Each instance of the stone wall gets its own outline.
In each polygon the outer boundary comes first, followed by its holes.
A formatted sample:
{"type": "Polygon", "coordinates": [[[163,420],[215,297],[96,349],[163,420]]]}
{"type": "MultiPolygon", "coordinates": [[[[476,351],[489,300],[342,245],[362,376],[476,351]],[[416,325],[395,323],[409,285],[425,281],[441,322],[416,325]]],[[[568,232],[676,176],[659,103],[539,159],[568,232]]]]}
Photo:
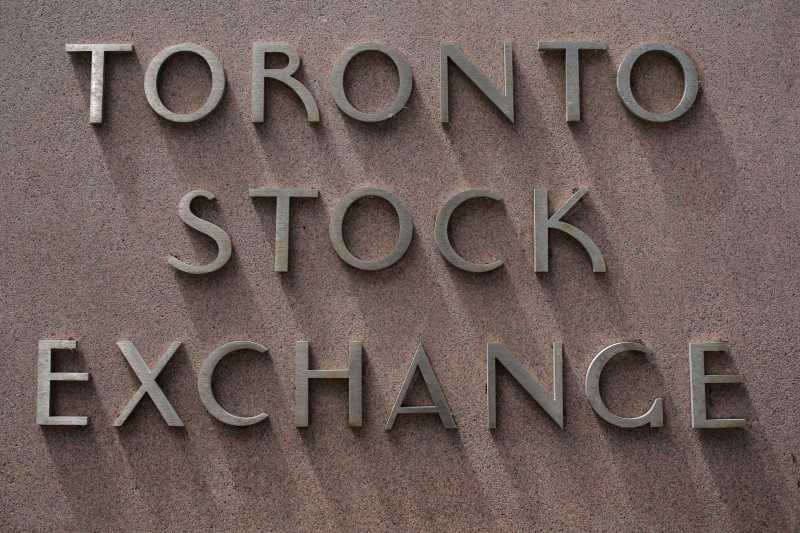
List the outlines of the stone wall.
{"type": "MultiPolygon", "coordinates": [[[[2,182],[0,304],[2,334],[0,522],[6,530],[216,529],[303,530],[796,530],[800,525],[798,310],[799,306],[797,4],[793,2],[386,2],[132,3],[8,2],[1,7],[0,137],[2,182]],[[333,206],[349,192],[365,185],[390,189],[406,203],[415,224],[410,249],[395,266],[376,272],[359,271],[341,261],[329,242],[328,225],[333,206]],[[330,93],[331,68],[346,48],[366,40],[390,44],[406,55],[415,78],[411,98],[397,117],[374,125],[354,121],[339,111],[330,93]],[[646,123],[626,111],[615,89],[616,68],[631,49],[657,40],[686,50],[700,72],[700,95],[685,116],[663,125],[646,123]],[[168,45],[197,42],[217,55],[227,74],[226,92],[217,110],[195,124],[173,124],[155,114],[146,101],[142,81],[150,60],[168,45]],[[559,428],[506,371],[499,371],[497,429],[487,429],[486,343],[501,342],[550,391],[553,341],[564,342],[565,428],[559,428]],[[364,342],[364,427],[348,428],[346,381],[311,383],[309,428],[294,428],[295,341],[309,341],[313,368],[344,367],[350,339],[364,342]],[[289,42],[301,52],[300,78],[317,100],[321,121],[310,125],[297,95],[277,82],[267,82],[265,123],[250,122],[251,48],[255,41],[289,42]],[[512,125],[455,67],[451,67],[450,124],[440,124],[439,45],[452,41],[501,88],[504,41],[513,42],[515,121],[512,125]],[[552,211],[581,186],[590,192],[565,218],[595,240],[609,270],[596,275],[583,248],[567,235],[550,231],[550,273],[533,273],[533,189],[548,189],[552,211]],[[688,344],[726,340],[731,354],[710,358],[707,372],[744,374],[745,384],[709,387],[710,415],[746,418],[746,430],[698,430],[691,427],[688,344]],[[423,344],[459,429],[447,431],[435,415],[399,415],[390,433],[383,429],[418,344],[423,344]],[[639,416],[657,396],[664,399],[665,427],[616,428],[595,415],[585,396],[584,376],[593,356],[610,343],[634,340],[648,346],[652,355],[623,354],[606,367],[601,390],[607,405],[622,416],[639,416]],[[170,428],[147,397],[121,428],[111,426],[140,384],[115,342],[132,341],[152,368],[173,340],[183,344],[157,380],[186,427],[170,428]],[[36,425],[38,339],[76,339],[77,351],[54,352],[54,370],[91,373],[90,382],[53,384],[52,412],[90,416],[86,428],[36,425]],[[212,191],[217,200],[195,203],[196,211],[230,233],[233,259],[216,273],[192,277],[167,265],[168,254],[199,264],[215,257],[215,243],[187,227],[178,217],[177,200],[193,188],[212,191]],[[450,266],[435,247],[434,220],[442,203],[470,187],[494,190],[503,201],[475,200],[455,212],[451,237],[457,250],[472,261],[504,260],[503,268],[479,275],[450,266]],[[206,411],[197,390],[198,371],[209,352],[234,339],[261,343],[268,353],[240,352],[222,360],[214,375],[215,396],[229,411],[246,416],[267,412],[268,420],[242,429],[221,424],[206,411]],[[607,51],[581,53],[582,121],[571,125],[564,120],[564,54],[537,51],[539,40],[590,40],[607,42],[607,51]],[[289,273],[274,273],[275,201],[248,198],[252,187],[317,188],[321,197],[292,203],[289,273]],[[110,55],[107,62],[103,124],[88,123],[90,54],[67,54],[66,43],[133,43],[135,53],[110,55]]],[[[358,257],[382,257],[393,247],[399,223],[388,203],[370,199],[356,203],[345,218],[345,241],[358,257]]],[[[398,74],[386,57],[368,53],[354,59],[344,78],[348,96],[358,109],[379,110],[394,99],[398,74]]],[[[212,81],[203,61],[188,54],[165,64],[159,90],[166,105],[176,111],[193,111],[204,102],[212,81]]],[[[643,57],[634,70],[634,93],[649,110],[667,111],[680,99],[683,81],[677,63],[657,55],[643,57]]],[[[423,381],[416,377],[408,403],[429,403],[423,381]]]]}

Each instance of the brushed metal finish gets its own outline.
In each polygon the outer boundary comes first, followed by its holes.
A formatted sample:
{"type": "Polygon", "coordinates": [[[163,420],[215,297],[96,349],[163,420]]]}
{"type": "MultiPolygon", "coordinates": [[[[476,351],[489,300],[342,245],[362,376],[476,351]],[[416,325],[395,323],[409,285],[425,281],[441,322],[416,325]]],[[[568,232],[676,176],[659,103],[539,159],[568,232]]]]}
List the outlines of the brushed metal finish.
{"type": "Polygon", "coordinates": [[[257,415],[248,417],[242,417],[231,414],[220,405],[214,395],[212,385],[213,372],[222,358],[233,352],[241,350],[253,350],[260,353],[266,353],[268,349],[257,343],[246,341],[233,341],[225,344],[214,350],[204,362],[198,375],[198,389],[201,401],[210,414],[220,421],[226,424],[240,427],[253,425],[267,418],[267,414],[263,412],[257,415]]]}
{"type": "Polygon", "coordinates": [[[560,427],[564,428],[563,373],[563,344],[559,342],[553,342],[553,393],[552,397],[530,374],[502,343],[487,343],[487,400],[489,428],[494,430],[497,426],[496,369],[497,361],[503,366],[560,427]]]}
{"type": "Polygon", "coordinates": [[[37,425],[87,426],[88,422],[88,416],[52,416],[50,410],[51,400],[51,381],[89,381],[90,373],[66,372],[51,372],[52,350],[75,350],[77,346],[76,340],[38,340],[37,374],[37,425]]]}
{"type": "Polygon", "coordinates": [[[182,344],[178,341],[173,341],[151,372],[149,368],[133,343],[129,341],[119,341],[117,344],[131,367],[134,371],[141,383],[140,387],[127,404],[112,425],[118,427],[123,425],[145,394],[148,394],[162,416],[169,426],[178,427],[184,427],[183,422],[155,380],[182,344]]]}
{"type": "Polygon", "coordinates": [[[565,80],[566,102],[566,122],[578,122],[581,120],[580,93],[580,81],[579,52],[582,50],[606,50],[606,44],[602,42],[592,42],[586,41],[568,42],[559,41],[555,42],[538,42],[538,50],[543,51],[565,51],[565,80]]]}
{"type": "Polygon", "coordinates": [[[467,57],[455,44],[446,42],[441,44],[440,51],[440,102],[441,124],[449,123],[449,83],[448,62],[452,61],[481,91],[503,114],[510,122],[514,123],[514,91],[512,42],[504,43],[504,92],[496,88],[488,77],[470,61],[467,57]]]}
{"type": "Polygon", "coordinates": [[[385,428],[386,432],[391,430],[398,414],[438,414],[443,426],[448,429],[457,429],[457,425],[427,356],[422,344],[420,343],[405,378],[385,428]],[[434,405],[426,406],[402,406],[413,378],[417,369],[420,371],[434,405]]]}
{"type": "Polygon", "coordinates": [[[746,427],[746,419],[709,419],[707,414],[706,384],[740,384],[745,381],[741,374],[718,375],[705,373],[705,352],[723,352],[730,355],[730,349],[727,343],[721,342],[713,343],[689,343],[692,427],[696,429],[734,429],[746,427]]]}
{"type": "Polygon", "coordinates": [[[146,97],[153,110],[162,117],[170,121],[184,123],[193,122],[201,119],[213,111],[220,102],[225,90],[225,74],[221,63],[210,51],[199,45],[191,43],[182,43],[165,48],[153,58],[146,71],[144,81],[144,88],[146,97]],[[212,77],[210,93],[205,103],[196,111],[189,113],[176,113],[166,108],[159,96],[157,85],[159,72],[166,60],[173,55],[182,52],[194,53],[204,59],[209,67],[212,77]]]}
{"type": "Polygon", "coordinates": [[[560,220],[587,193],[589,189],[581,188],[570,197],[552,216],[548,217],[548,194],[546,189],[534,189],[534,272],[549,272],[549,230],[553,229],[561,231],[576,239],[588,253],[591,260],[593,272],[606,272],[606,265],[601,252],[594,242],[582,231],[576,227],[560,220]]]}
{"type": "Polygon", "coordinates": [[[587,371],[585,382],[586,397],[597,414],[606,421],[616,426],[626,428],[633,428],[643,426],[648,424],[652,427],[663,427],[663,399],[659,397],[655,399],[649,410],[644,414],[638,417],[628,418],[618,416],[612,413],[603,402],[600,392],[600,379],[604,367],[614,356],[627,351],[637,352],[645,354],[652,354],[651,350],[640,343],[628,342],[623,342],[610,345],[599,352],[591,362],[587,371]]]}
{"type": "Polygon", "coordinates": [[[348,365],[347,369],[323,370],[309,370],[309,343],[305,341],[296,341],[295,364],[295,427],[308,427],[309,421],[309,379],[347,379],[349,384],[348,403],[348,427],[362,427],[363,418],[362,405],[362,343],[358,341],[350,341],[348,345],[348,365]]]}
{"type": "Polygon", "coordinates": [[[474,263],[466,260],[455,251],[449,239],[448,231],[450,219],[456,208],[469,199],[482,197],[502,201],[501,197],[497,194],[487,190],[471,189],[457,194],[445,202],[437,215],[435,223],[435,240],[440,251],[447,260],[456,267],[466,271],[478,273],[491,271],[503,265],[503,261],[495,261],[488,263],[474,263]]]}
{"type": "Polygon", "coordinates": [[[212,223],[196,216],[191,210],[191,201],[201,196],[209,200],[214,200],[216,196],[205,190],[193,190],[184,195],[180,200],[178,206],[179,216],[186,225],[210,237],[216,242],[218,249],[218,254],[212,262],[205,265],[194,265],[186,263],[172,256],[168,256],[168,263],[175,268],[184,272],[192,274],[206,274],[222,268],[229,261],[232,251],[232,245],[230,237],[224,230],[212,223]]]}
{"type": "Polygon", "coordinates": [[[379,122],[393,117],[403,110],[410,96],[413,84],[413,77],[410,65],[404,55],[396,49],[388,45],[380,43],[369,42],[357,45],[347,49],[337,61],[333,68],[331,80],[331,91],[334,99],[340,110],[350,117],[363,122],[379,122]],[[399,84],[397,96],[389,107],[380,112],[366,113],[358,110],[349,102],[344,89],[344,79],[345,71],[350,61],[357,55],[369,51],[376,51],[391,57],[397,69],[399,77],[399,84]]]}
{"type": "Polygon", "coordinates": [[[411,243],[413,231],[413,225],[411,213],[399,197],[390,191],[384,189],[372,187],[365,187],[351,192],[344,197],[335,207],[331,216],[329,228],[329,234],[333,247],[342,260],[353,267],[364,270],[378,270],[386,268],[392,265],[402,258],[411,243]],[[372,261],[366,261],[355,257],[348,249],[344,242],[342,226],[345,214],[351,205],[357,200],[367,196],[376,196],[387,200],[393,207],[398,215],[399,225],[399,234],[394,249],[384,258],[372,261]]]}
{"type": "Polygon", "coordinates": [[[111,44],[113,43],[101,44],[97,44],[66,44],[66,52],[71,53],[91,52],[90,97],[89,122],[93,124],[102,124],[103,112],[104,78],[105,52],[130,52],[134,49],[132,44],[111,44]]]}
{"type": "Polygon", "coordinates": [[[280,81],[292,89],[300,98],[306,110],[309,122],[319,122],[320,118],[318,107],[311,93],[300,81],[293,77],[300,67],[300,57],[297,49],[287,43],[254,42],[252,49],[252,86],[251,95],[252,99],[251,114],[251,122],[256,123],[264,122],[265,110],[265,79],[269,78],[280,81]],[[287,66],[277,69],[266,69],[264,56],[269,53],[286,55],[288,59],[287,66]]]}
{"type": "Polygon", "coordinates": [[[693,62],[684,51],[672,45],[665,43],[650,43],[640,46],[631,51],[624,59],[618,68],[617,79],[617,91],[626,108],[636,116],[649,122],[662,123],[677,119],[690,109],[694,102],[699,90],[699,78],[697,69],[693,62]],[[684,78],[684,90],[681,100],[673,110],[665,113],[654,113],[646,110],[636,101],[631,88],[631,71],[636,61],[647,52],[659,52],[667,54],[677,60],[682,70],[684,78]]]}
{"type": "Polygon", "coordinates": [[[316,189],[277,189],[261,188],[259,189],[249,189],[249,196],[252,198],[263,197],[272,197],[276,198],[276,213],[275,272],[288,272],[289,258],[289,250],[290,198],[319,198],[319,191],[316,189]]]}

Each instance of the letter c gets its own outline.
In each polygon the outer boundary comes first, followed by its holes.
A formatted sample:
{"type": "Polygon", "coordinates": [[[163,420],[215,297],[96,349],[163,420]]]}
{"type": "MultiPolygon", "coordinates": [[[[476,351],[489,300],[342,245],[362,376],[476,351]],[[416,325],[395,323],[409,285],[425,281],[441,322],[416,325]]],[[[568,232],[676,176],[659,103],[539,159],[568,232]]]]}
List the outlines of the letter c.
{"type": "Polygon", "coordinates": [[[264,354],[268,349],[259,344],[246,341],[234,341],[217,348],[204,362],[198,376],[198,388],[201,400],[210,414],[225,424],[236,426],[247,426],[255,424],[267,418],[268,414],[264,413],[249,417],[240,417],[230,413],[220,406],[213,393],[211,382],[214,370],[221,359],[234,351],[250,349],[264,354]]]}

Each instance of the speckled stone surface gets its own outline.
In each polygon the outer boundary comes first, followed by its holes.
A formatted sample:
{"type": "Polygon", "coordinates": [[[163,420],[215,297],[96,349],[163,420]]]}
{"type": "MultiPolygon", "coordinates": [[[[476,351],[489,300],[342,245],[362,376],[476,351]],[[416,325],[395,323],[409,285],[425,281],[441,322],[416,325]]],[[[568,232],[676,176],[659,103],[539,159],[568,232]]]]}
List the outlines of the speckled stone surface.
{"type": "MultiPolygon", "coordinates": [[[[1,245],[0,530],[630,530],[797,531],[800,503],[799,212],[797,2],[666,2],[356,2],[4,2],[0,8],[3,82],[0,86],[1,245]],[[346,192],[367,185],[394,190],[412,211],[415,229],[408,255],[387,271],[362,273],[341,262],[328,241],[328,214],[346,192]],[[616,67],[635,45],[664,41],[685,49],[698,65],[702,89],[693,109],[674,123],[655,127],[627,113],[614,90],[616,67]],[[329,92],[331,66],[347,47],[365,41],[386,42],[403,52],[413,68],[414,88],[406,109],[390,122],[363,125],[340,114],[329,92]],[[227,76],[227,91],[217,111],[194,125],[171,125],[151,111],[143,92],[144,70],[159,50],[182,41],[203,44],[221,60],[227,76]],[[550,384],[550,345],[563,340],[566,427],[560,430],[505,371],[500,373],[498,429],[486,428],[486,342],[502,341],[543,384],[550,384]],[[308,339],[316,369],[343,366],[349,340],[364,341],[364,428],[347,428],[347,383],[312,383],[310,428],[294,429],[294,342],[308,339]],[[439,124],[438,44],[452,40],[500,86],[503,40],[513,41],[517,121],[512,126],[462,75],[452,71],[451,125],[439,124]],[[266,123],[250,123],[251,42],[288,41],[302,53],[301,78],[318,101],[322,122],[309,125],[299,99],[278,83],[267,83],[266,123]],[[554,210],[580,185],[591,192],[567,218],[599,244],[609,273],[595,276],[584,251],[568,237],[551,231],[550,274],[533,274],[532,190],[546,187],[554,210]],[[700,431],[691,429],[688,342],[728,340],[732,357],[710,359],[708,371],[741,372],[746,385],[710,387],[711,415],[746,417],[746,431],[700,431]],[[584,395],[583,378],[592,356],[609,343],[634,339],[647,344],[653,356],[619,356],[605,372],[602,392],[610,408],[624,416],[638,416],[658,395],[664,398],[665,428],[617,429],[595,416],[584,395]],[[460,429],[446,432],[434,415],[400,416],[390,434],[382,430],[419,341],[423,342],[460,429]],[[88,428],[41,427],[36,424],[36,345],[39,338],[77,339],[79,351],[55,353],[56,369],[91,372],[90,383],[54,384],[54,413],[90,416],[88,428]],[[119,339],[133,341],[151,367],[174,339],[184,343],[158,380],[186,427],[169,429],[147,397],[121,429],[110,425],[140,384],[117,347],[119,339]],[[168,253],[193,262],[209,261],[216,251],[210,240],[185,227],[176,214],[179,197],[199,187],[218,196],[196,209],[230,233],[235,254],[224,270],[195,278],[168,267],[168,253]],[[471,260],[504,259],[505,267],[482,276],[457,271],[437,252],[433,232],[435,212],[451,195],[468,188],[489,188],[505,201],[475,201],[454,213],[452,238],[458,251],[471,260]],[[214,377],[219,403],[238,415],[269,414],[269,421],[244,429],[225,426],[206,413],[197,393],[197,372],[212,349],[235,339],[265,344],[269,354],[243,353],[222,360],[214,377]],[[582,55],[582,123],[570,126],[564,121],[563,57],[536,50],[537,40],[602,40],[609,50],[582,55]],[[257,187],[320,188],[321,197],[292,205],[290,273],[273,273],[274,201],[249,199],[247,189],[257,187]],[[64,53],[65,43],[133,42],[136,53],[108,57],[103,125],[88,124],[89,57],[64,53]]],[[[347,215],[345,236],[356,256],[380,257],[392,248],[398,224],[383,201],[363,201],[347,215]]],[[[347,91],[359,109],[380,109],[393,99],[397,75],[383,58],[364,54],[347,69],[347,91]]],[[[204,101],[211,79],[203,64],[192,57],[176,57],[164,67],[160,94],[172,110],[194,110],[204,101]]],[[[681,71],[668,59],[647,56],[635,70],[636,94],[649,109],[669,110],[681,94],[681,71]]],[[[409,400],[428,400],[419,380],[409,400]]]]}

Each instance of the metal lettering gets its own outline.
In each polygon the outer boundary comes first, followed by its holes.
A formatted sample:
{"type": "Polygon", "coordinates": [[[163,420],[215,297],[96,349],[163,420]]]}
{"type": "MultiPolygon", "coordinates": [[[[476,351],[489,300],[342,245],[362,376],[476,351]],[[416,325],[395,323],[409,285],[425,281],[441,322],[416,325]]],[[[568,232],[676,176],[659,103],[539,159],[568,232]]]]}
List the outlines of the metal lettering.
{"type": "Polygon", "coordinates": [[[363,270],[378,270],[386,268],[397,262],[406,252],[411,242],[413,231],[412,215],[400,198],[388,190],[371,187],[366,187],[350,192],[335,207],[330,219],[329,234],[333,247],[342,260],[354,267],[363,270]],[[398,216],[399,224],[399,232],[398,239],[394,248],[388,255],[381,259],[372,261],[367,261],[356,258],[348,249],[344,242],[342,226],[345,214],[351,205],[357,200],[367,196],[376,196],[387,200],[394,208],[398,216]]]}
{"type": "Polygon", "coordinates": [[[184,427],[183,422],[155,380],[182,344],[178,341],[174,341],[151,371],[133,343],[129,341],[121,341],[116,343],[140,381],[141,385],[112,425],[119,427],[123,425],[145,394],[148,394],[169,426],[178,427],[184,427]]]}
{"type": "Polygon", "coordinates": [[[436,218],[435,225],[435,239],[438,247],[443,256],[452,264],[458,268],[466,271],[479,273],[491,271],[503,265],[503,261],[495,261],[488,263],[474,263],[466,260],[455,251],[449,239],[448,232],[450,218],[457,207],[469,199],[481,197],[501,201],[500,196],[490,191],[474,189],[461,192],[449,199],[441,208],[436,218]]]}
{"type": "Polygon", "coordinates": [[[696,429],[723,429],[746,428],[746,419],[707,419],[707,409],[706,384],[740,384],[744,382],[742,374],[730,375],[723,375],[705,374],[705,352],[721,352],[730,353],[730,349],[726,342],[716,343],[689,343],[690,363],[691,401],[692,427],[696,429]]]}
{"type": "Polygon", "coordinates": [[[510,352],[502,343],[487,343],[487,393],[489,429],[497,428],[496,368],[497,361],[509,372],[560,427],[564,428],[563,377],[563,344],[559,342],[553,342],[553,394],[552,398],[545,390],[510,352]]]}
{"type": "Polygon", "coordinates": [[[191,203],[193,199],[201,196],[209,200],[214,200],[215,196],[210,192],[203,190],[194,190],[183,196],[179,202],[179,216],[188,226],[210,237],[217,243],[218,253],[215,259],[206,265],[194,265],[188,264],[170,255],[167,262],[175,268],[184,272],[192,274],[206,274],[222,268],[230,258],[232,250],[232,244],[229,236],[224,230],[212,223],[202,219],[193,214],[191,210],[191,203]]]}
{"type": "Polygon", "coordinates": [[[224,93],[225,87],[225,74],[221,63],[209,50],[196,44],[184,43],[167,47],[155,56],[146,70],[144,81],[144,88],[146,97],[153,110],[162,117],[170,121],[184,123],[193,122],[203,118],[214,110],[219,103],[224,93]],[[169,110],[160,99],[157,86],[159,72],[166,60],[173,55],[181,52],[189,52],[198,55],[205,60],[211,72],[211,91],[205,103],[196,111],[189,113],[176,113],[169,110]]]}
{"type": "Polygon", "coordinates": [[[293,77],[300,67],[300,57],[298,51],[288,43],[276,43],[254,42],[252,52],[252,97],[251,120],[254,124],[264,122],[265,108],[265,78],[277,80],[287,85],[299,96],[305,107],[309,122],[319,122],[319,111],[316,103],[310,92],[300,81],[293,77]],[[264,56],[269,53],[286,55],[288,59],[288,65],[279,69],[266,69],[264,56]]]}
{"type": "Polygon", "coordinates": [[[405,378],[385,428],[386,432],[391,430],[398,414],[438,414],[443,426],[448,429],[456,429],[457,426],[440,386],[436,378],[422,344],[419,344],[413,360],[405,378]],[[428,391],[435,405],[425,406],[402,406],[417,368],[420,370],[428,391]]]}
{"type": "Polygon", "coordinates": [[[579,50],[606,50],[606,43],[598,42],[538,42],[538,49],[541,51],[565,51],[565,74],[566,96],[566,122],[579,122],[581,119],[580,110],[580,83],[579,50]]]}
{"type": "Polygon", "coordinates": [[[275,272],[288,272],[289,256],[289,232],[290,198],[315,198],[319,197],[319,191],[315,189],[249,189],[249,195],[251,198],[262,197],[272,197],[276,198],[276,217],[275,266],[275,272]]]}
{"type": "Polygon", "coordinates": [[[651,350],[642,344],[631,342],[621,342],[609,346],[599,352],[592,361],[587,371],[585,383],[586,394],[590,404],[598,415],[608,422],[616,426],[626,428],[633,428],[643,426],[649,423],[650,427],[663,427],[663,398],[656,398],[648,411],[639,417],[629,418],[620,417],[612,413],[603,402],[600,392],[600,379],[604,367],[615,355],[628,351],[651,354],[651,350]]]}
{"type": "Polygon", "coordinates": [[[55,373],[51,371],[52,350],[75,350],[77,345],[76,340],[38,340],[37,404],[37,424],[46,425],[87,426],[89,417],[83,416],[50,416],[51,381],[87,381],[91,378],[89,373],[55,373]]]}
{"type": "Polygon", "coordinates": [[[309,421],[309,379],[347,379],[349,383],[349,399],[348,422],[349,427],[361,427],[363,418],[362,407],[362,343],[358,341],[349,341],[349,347],[348,368],[332,370],[309,370],[309,342],[300,340],[296,344],[295,401],[295,427],[308,427],[309,421]]]}
{"type": "Polygon", "coordinates": [[[699,88],[699,78],[697,70],[693,62],[683,50],[666,43],[649,43],[636,48],[627,55],[619,66],[617,77],[617,91],[626,108],[636,116],[649,122],[661,123],[675,120],[691,108],[696,98],[699,88]],[[659,52],[667,54],[677,60],[682,70],[684,78],[684,90],[681,100],[673,110],[665,113],[654,113],[646,110],[636,101],[631,88],[631,72],[636,61],[647,52],[659,52]]]}
{"type": "Polygon", "coordinates": [[[331,91],[334,99],[341,111],[354,119],[365,122],[379,122],[395,116],[404,108],[411,94],[413,78],[410,66],[403,54],[393,47],[384,44],[371,42],[357,45],[346,50],[334,65],[331,81],[331,91]],[[358,110],[348,101],[344,88],[344,74],[349,63],[356,55],[368,51],[375,51],[385,54],[392,59],[397,69],[399,77],[399,86],[396,98],[388,108],[382,111],[373,113],[366,113],[358,110]]]}
{"type": "Polygon", "coordinates": [[[514,123],[514,95],[512,49],[512,43],[507,41],[504,45],[504,93],[496,88],[488,77],[472,63],[454,43],[442,43],[440,50],[440,110],[442,123],[449,123],[449,84],[448,61],[452,61],[506,117],[510,122],[514,123]]]}
{"type": "Polygon", "coordinates": [[[254,416],[244,417],[233,415],[222,407],[215,398],[212,387],[212,379],[214,370],[222,358],[233,352],[241,350],[253,350],[260,353],[266,353],[267,349],[259,344],[246,341],[235,341],[223,345],[212,352],[204,362],[198,375],[198,387],[200,399],[210,414],[223,423],[234,426],[249,426],[260,422],[269,416],[264,412],[254,416]]]}
{"type": "Polygon", "coordinates": [[[534,272],[549,272],[549,242],[548,235],[550,229],[559,230],[575,238],[589,254],[591,260],[593,272],[606,272],[606,267],[604,259],[599,249],[595,244],[586,234],[576,227],[560,220],[575,205],[589,190],[581,188],[570,197],[553,215],[548,218],[548,198],[546,189],[534,189],[534,272]]]}
{"type": "Polygon", "coordinates": [[[102,122],[104,87],[104,74],[105,52],[130,52],[134,49],[132,44],[66,44],[66,52],[71,53],[91,52],[91,69],[89,122],[93,124],[99,124],[102,122]]]}

